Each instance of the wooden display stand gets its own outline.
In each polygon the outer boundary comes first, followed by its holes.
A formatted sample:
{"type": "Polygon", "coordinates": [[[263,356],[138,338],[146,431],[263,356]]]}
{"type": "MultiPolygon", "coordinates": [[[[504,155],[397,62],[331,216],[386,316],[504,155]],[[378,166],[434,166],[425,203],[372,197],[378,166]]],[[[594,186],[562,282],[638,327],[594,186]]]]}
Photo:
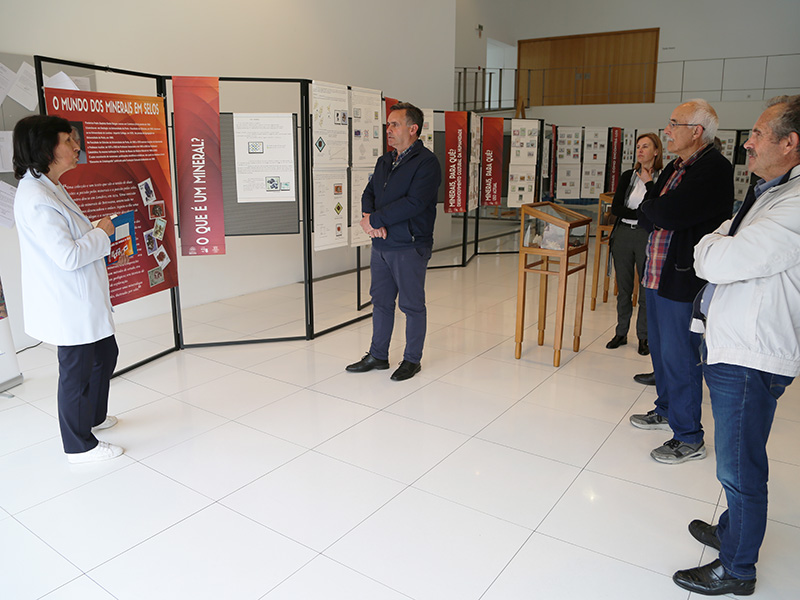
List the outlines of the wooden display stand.
{"type": "MultiPolygon", "coordinates": [[[[613,194],[604,193],[599,196],[597,222],[595,237],[595,246],[594,263],[591,294],[590,310],[594,311],[596,307],[596,303],[598,288],[598,283],[601,265],[605,265],[610,257],[609,253],[609,241],[611,232],[613,228],[613,216],[611,213],[611,204],[613,200],[613,194]],[[606,262],[601,261],[603,251],[605,247],[607,254],[606,262]]],[[[605,304],[608,300],[610,277],[608,273],[608,269],[603,268],[603,301],[605,304]]]]}
{"type": "MultiPolygon", "coordinates": [[[[595,248],[590,308],[591,312],[595,310],[598,291],[598,286],[601,264],[603,268],[603,293],[602,300],[605,304],[608,300],[610,281],[609,269],[604,267],[610,259],[610,234],[613,229],[615,218],[611,213],[611,206],[614,194],[602,193],[599,199],[596,231],[595,238],[595,248]],[[603,248],[607,249],[606,262],[602,261],[603,248]]],[[[638,305],[639,285],[634,285],[632,296],[633,307],[638,305]]],[[[617,295],[617,285],[615,277],[613,294],[617,295]]],[[[635,282],[640,279],[635,269],[635,282]]]]}
{"type": "Polygon", "coordinates": [[[551,275],[558,276],[558,290],[553,365],[560,366],[568,275],[579,273],[578,290],[573,337],[573,351],[579,352],[584,302],[588,249],[589,227],[592,219],[550,202],[539,202],[521,206],[521,220],[515,348],[515,358],[521,358],[525,313],[527,273],[540,273],[538,333],[538,345],[544,345],[545,325],[547,310],[547,278],[551,275]],[[578,256],[577,262],[569,262],[572,256],[578,256]],[[550,270],[557,264],[559,270],[550,270]],[[529,256],[535,259],[529,262],[529,256]]]}

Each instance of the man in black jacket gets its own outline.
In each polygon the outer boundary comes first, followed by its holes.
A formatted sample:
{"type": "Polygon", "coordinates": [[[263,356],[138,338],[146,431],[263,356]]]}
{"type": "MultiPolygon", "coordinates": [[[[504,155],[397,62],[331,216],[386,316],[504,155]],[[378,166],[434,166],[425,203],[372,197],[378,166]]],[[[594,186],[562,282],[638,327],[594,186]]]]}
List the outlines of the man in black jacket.
{"type": "Polygon", "coordinates": [[[397,381],[409,379],[421,370],[421,358],[426,331],[425,276],[428,262],[431,256],[438,189],[441,182],[441,170],[437,157],[418,140],[423,124],[423,111],[408,103],[400,103],[393,106],[387,119],[387,142],[395,149],[378,159],[373,175],[362,196],[362,215],[361,226],[373,241],[370,266],[371,278],[370,292],[373,305],[373,336],[369,352],[359,361],[346,367],[347,372],[360,372],[389,368],[388,353],[395,317],[395,302],[399,297],[399,307],[406,317],[406,344],[403,360],[391,378],[397,381]]]}
{"type": "Polygon", "coordinates": [[[695,99],[680,105],[674,110],[665,130],[669,150],[679,156],[663,170],[656,183],[645,181],[647,195],[639,208],[640,224],[650,231],[643,284],[646,289],[648,335],[658,395],[654,409],[645,414],[632,415],[630,421],[634,426],[644,429],[664,429],[672,431],[673,437],[650,453],[655,460],[670,465],[706,457],[701,420],[702,378],[699,349],[701,337],[690,331],[693,301],[705,282],[696,276],[693,265],[693,249],[697,242],[731,216],[733,203],[733,166],[713,146],[718,123],[716,112],[705,100],[695,99]]]}

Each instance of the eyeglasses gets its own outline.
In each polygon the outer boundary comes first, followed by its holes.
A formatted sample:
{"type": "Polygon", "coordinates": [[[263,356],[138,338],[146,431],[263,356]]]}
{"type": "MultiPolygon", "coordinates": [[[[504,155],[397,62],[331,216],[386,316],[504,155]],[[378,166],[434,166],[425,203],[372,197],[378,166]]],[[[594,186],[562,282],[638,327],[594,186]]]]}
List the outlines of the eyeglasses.
{"type": "Polygon", "coordinates": [[[689,127],[693,127],[698,126],[703,127],[702,124],[692,123],[678,123],[673,121],[669,121],[666,126],[665,129],[668,127],[672,127],[672,128],[684,126],[689,127]]]}

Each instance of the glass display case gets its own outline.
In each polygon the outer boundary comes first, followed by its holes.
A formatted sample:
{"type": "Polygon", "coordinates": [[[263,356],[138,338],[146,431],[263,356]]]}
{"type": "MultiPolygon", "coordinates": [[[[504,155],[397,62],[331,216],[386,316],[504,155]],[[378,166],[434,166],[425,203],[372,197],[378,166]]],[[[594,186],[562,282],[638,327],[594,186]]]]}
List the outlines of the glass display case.
{"type": "Polygon", "coordinates": [[[558,278],[558,287],[553,366],[560,366],[566,298],[567,279],[569,275],[577,273],[579,277],[575,313],[573,350],[577,352],[580,347],[580,336],[584,302],[589,230],[592,218],[551,202],[539,202],[522,206],[520,239],[515,358],[521,357],[525,315],[525,300],[527,288],[527,273],[536,273],[540,275],[539,292],[538,345],[543,345],[545,331],[548,277],[553,276],[558,278]]]}

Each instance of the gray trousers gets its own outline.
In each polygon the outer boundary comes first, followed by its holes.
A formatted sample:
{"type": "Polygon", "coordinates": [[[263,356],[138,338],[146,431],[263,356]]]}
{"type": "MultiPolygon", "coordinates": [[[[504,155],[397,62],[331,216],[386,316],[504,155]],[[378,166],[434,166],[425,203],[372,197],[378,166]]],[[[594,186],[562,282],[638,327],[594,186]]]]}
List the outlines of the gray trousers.
{"type": "Polygon", "coordinates": [[[637,339],[648,339],[645,289],[641,284],[641,280],[644,270],[649,233],[640,227],[632,228],[629,224],[621,223],[616,227],[611,244],[611,252],[614,264],[618,288],[617,303],[617,323],[615,335],[627,336],[633,311],[632,300],[633,289],[635,284],[639,285],[637,321],[636,325],[637,339]],[[638,273],[638,281],[635,282],[634,267],[638,273]]]}

